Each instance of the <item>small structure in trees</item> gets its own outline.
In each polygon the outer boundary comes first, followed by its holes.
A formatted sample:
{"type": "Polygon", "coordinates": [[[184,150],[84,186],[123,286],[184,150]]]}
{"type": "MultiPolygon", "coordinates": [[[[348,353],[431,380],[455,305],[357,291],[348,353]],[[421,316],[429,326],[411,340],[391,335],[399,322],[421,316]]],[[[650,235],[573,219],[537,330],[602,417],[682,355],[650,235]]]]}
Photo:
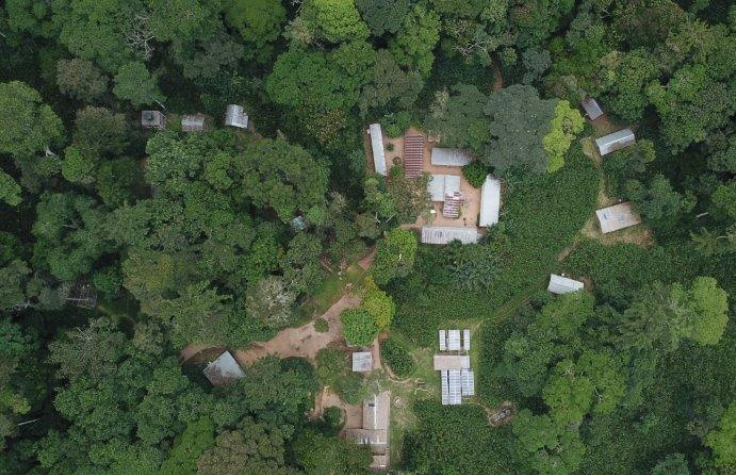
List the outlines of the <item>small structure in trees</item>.
{"type": "Polygon", "coordinates": [[[405,173],[405,176],[411,178],[420,176],[422,173],[424,161],[424,153],[426,141],[426,135],[413,133],[404,136],[403,164],[405,173]]]}
{"type": "Polygon", "coordinates": [[[635,135],[632,130],[627,128],[611,134],[596,139],[596,144],[601,156],[603,156],[615,151],[625,148],[636,143],[635,135]]]}
{"type": "Polygon", "coordinates": [[[186,115],[182,116],[181,123],[181,128],[182,132],[190,133],[193,132],[200,132],[205,131],[205,124],[206,116],[203,114],[196,114],[194,115],[186,115]]]}
{"type": "Polygon", "coordinates": [[[633,210],[631,202],[618,203],[619,204],[595,211],[600,223],[601,232],[604,234],[616,231],[640,224],[642,221],[641,216],[633,210]]]}
{"type": "Polygon", "coordinates": [[[596,100],[592,98],[588,97],[582,101],[582,106],[590,120],[592,121],[596,119],[604,114],[601,108],[596,100]]]}
{"type": "Polygon", "coordinates": [[[369,126],[368,134],[370,135],[372,148],[375,172],[382,176],[387,176],[387,170],[382,130],[380,124],[374,123],[369,126]]]}
{"type": "Polygon", "coordinates": [[[141,112],[141,123],[142,127],[149,129],[161,130],[165,130],[166,126],[166,117],[163,113],[159,111],[149,110],[145,110],[141,112]]]}
{"type": "Polygon", "coordinates": [[[474,388],[474,373],[470,368],[470,359],[467,353],[470,349],[470,329],[461,330],[439,330],[439,342],[440,352],[451,352],[451,354],[443,353],[435,355],[433,361],[434,369],[440,372],[441,384],[441,401],[443,405],[458,405],[462,403],[463,399],[475,395],[474,388]]]}
{"type": "Polygon", "coordinates": [[[442,166],[461,167],[469,164],[474,160],[468,151],[460,149],[434,147],[431,151],[431,165],[442,166]]]}
{"type": "Polygon", "coordinates": [[[583,282],[578,281],[551,273],[548,291],[554,294],[565,294],[575,292],[583,289],[584,285],[583,282]]]}
{"type": "Polygon", "coordinates": [[[500,214],[501,198],[501,181],[488,175],[481,189],[481,199],[479,219],[479,227],[488,227],[498,223],[500,214]]]}
{"type": "Polygon", "coordinates": [[[63,298],[64,301],[79,308],[92,309],[96,307],[97,303],[97,294],[96,289],[91,283],[84,281],[79,281],[72,283],[64,283],[59,287],[58,292],[59,296],[63,298]]]}
{"type": "Polygon", "coordinates": [[[421,227],[421,242],[427,244],[445,245],[451,242],[457,240],[464,244],[477,243],[479,236],[477,228],[459,227],[425,226],[421,227]]]}
{"type": "Polygon", "coordinates": [[[204,374],[213,386],[223,386],[235,380],[244,378],[245,374],[240,366],[229,351],[225,351],[217,358],[208,364],[203,371],[204,374]]]}
{"type": "Polygon", "coordinates": [[[363,352],[352,352],[352,372],[368,372],[372,371],[373,367],[373,362],[372,353],[368,351],[363,352]]]}
{"type": "Polygon", "coordinates": [[[247,129],[248,127],[249,119],[248,115],[245,111],[243,106],[234,104],[228,104],[225,117],[225,125],[228,126],[243,129],[247,129]]]}
{"type": "Polygon", "coordinates": [[[388,444],[391,395],[390,391],[384,391],[363,400],[362,423],[360,428],[347,429],[344,434],[346,439],[352,440],[361,445],[369,445],[373,456],[373,458],[370,468],[377,470],[387,469],[389,452],[388,444]]]}

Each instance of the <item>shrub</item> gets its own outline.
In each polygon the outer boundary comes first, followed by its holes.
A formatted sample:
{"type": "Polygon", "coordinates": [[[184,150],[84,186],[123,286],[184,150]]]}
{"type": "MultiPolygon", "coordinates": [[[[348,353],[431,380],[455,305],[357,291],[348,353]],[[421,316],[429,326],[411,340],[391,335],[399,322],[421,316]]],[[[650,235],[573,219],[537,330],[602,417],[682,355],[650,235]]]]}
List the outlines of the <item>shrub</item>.
{"type": "Polygon", "coordinates": [[[378,327],[376,326],[370,313],[363,309],[349,309],[342,312],[341,317],[343,325],[342,333],[345,338],[350,344],[360,346],[366,346],[371,344],[378,333],[378,327]]]}
{"type": "Polygon", "coordinates": [[[399,340],[395,337],[390,337],[380,343],[381,354],[381,358],[385,363],[389,365],[394,374],[400,377],[406,377],[412,374],[415,368],[415,363],[413,358],[410,353],[407,345],[399,340]]]}
{"type": "Polygon", "coordinates": [[[314,324],[315,331],[319,333],[325,333],[329,331],[329,323],[324,318],[320,318],[315,321],[314,324]]]}
{"type": "Polygon", "coordinates": [[[390,152],[394,150],[395,148],[394,144],[392,143],[388,143],[385,145],[385,149],[390,152]]]}
{"type": "Polygon", "coordinates": [[[401,136],[410,127],[412,120],[411,115],[407,112],[403,111],[401,112],[388,114],[380,121],[388,137],[393,138],[401,136]]]}
{"type": "Polygon", "coordinates": [[[462,169],[463,174],[466,179],[472,186],[476,188],[480,188],[483,184],[489,172],[488,167],[478,162],[473,162],[464,166],[462,169]]]}
{"type": "Polygon", "coordinates": [[[399,228],[395,228],[387,234],[385,238],[378,242],[376,257],[373,267],[372,273],[376,283],[380,285],[385,285],[393,279],[397,277],[402,277],[408,275],[414,264],[415,256],[418,245],[416,237],[412,232],[399,228]]]}
{"type": "Polygon", "coordinates": [[[363,298],[363,307],[371,316],[375,324],[380,331],[388,329],[395,312],[395,305],[392,298],[385,292],[378,288],[372,278],[368,277],[365,281],[365,292],[363,298]]]}

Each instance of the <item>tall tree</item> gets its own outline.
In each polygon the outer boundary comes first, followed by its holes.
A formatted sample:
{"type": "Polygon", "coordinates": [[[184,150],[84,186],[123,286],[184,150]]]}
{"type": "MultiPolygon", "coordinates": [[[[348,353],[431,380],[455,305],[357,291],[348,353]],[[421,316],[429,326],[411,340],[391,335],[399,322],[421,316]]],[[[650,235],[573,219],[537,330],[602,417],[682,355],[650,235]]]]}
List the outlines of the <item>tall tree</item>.
{"type": "Polygon", "coordinates": [[[48,105],[43,104],[41,96],[36,90],[21,82],[14,81],[6,83],[0,83],[0,107],[4,112],[0,118],[0,152],[9,154],[15,158],[20,159],[28,158],[60,142],[63,135],[63,125],[59,118],[48,105]]]}

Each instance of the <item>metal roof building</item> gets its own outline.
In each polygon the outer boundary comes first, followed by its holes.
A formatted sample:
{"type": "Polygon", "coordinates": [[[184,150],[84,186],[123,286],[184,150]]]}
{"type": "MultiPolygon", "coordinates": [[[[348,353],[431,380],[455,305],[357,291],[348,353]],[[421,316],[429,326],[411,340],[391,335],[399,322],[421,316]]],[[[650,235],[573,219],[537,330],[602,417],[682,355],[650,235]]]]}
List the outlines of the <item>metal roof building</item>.
{"type": "Polygon", "coordinates": [[[642,221],[641,217],[633,210],[631,202],[618,203],[619,204],[595,211],[600,224],[601,232],[605,234],[640,224],[642,221]]]}
{"type": "Polygon", "coordinates": [[[231,104],[227,106],[225,121],[225,125],[242,129],[247,129],[249,120],[248,116],[242,105],[231,104]]]}
{"type": "Polygon", "coordinates": [[[455,194],[460,192],[461,183],[461,179],[459,176],[449,175],[431,175],[430,180],[427,185],[428,191],[431,197],[431,201],[436,202],[444,202],[447,196],[454,196],[455,194]]]}
{"type": "Polygon", "coordinates": [[[567,278],[559,275],[551,274],[550,279],[549,285],[547,290],[552,293],[557,294],[564,294],[568,293],[575,292],[584,288],[584,284],[582,282],[567,278]]]}
{"type": "Polygon", "coordinates": [[[442,245],[457,240],[464,244],[477,243],[479,236],[477,228],[461,227],[423,226],[421,230],[421,243],[442,245]]]}
{"type": "Polygon", "coordinates": [[[491,226],[499,222],[501,200],[501,182],[488,174],[481,190],[481,196],[479,226],[484,227],[491,226]]]}
{"type": "Polygon", "coordinates": [[[368,132],[371,138],[371,142],[372,148],[375,172],[383,176],[387,176],[387,170],[382,131],[380,124],[374,123],[369,126],[369,130],[368,132]]]}
{"type": "Polygon", "coordinates": [[[181,122],[181,126],[182,132],[200,132],[205,130],[205,122],[206,116],[202,114],[197,114],[195,115],[186,115],[182,116],[181,122]]]}
{"type": "Polygon", "coordinates": [[[472,157],[468,151],[460,149],[434,147],[431,151],[431,165],[461,167],[467,165],[473,161],[472,157]]]}
{"type": "Polygon", "coordinates": [[[594,120],[603,115],[603,111],[595,99],[591,98],[587,98],[582,101],[582,106],[590,120],[594,120]]]}
{"type": "Polygon", "coordinates": [[[603,156],[634,144],[636,141],[635,136],[632,130],[627,128],[611,134],[596,139],[596,145],[601,155],[603,156]]]}
{"type": "Polygon", "coordinates": [[[166,126],[166,116],[162,112],[158,111],[144,110],[141,114],[141,124],[144,128],[160,130],[165,130],[166,126]]]}
{"type": "Polygon", "coordinates": [[[352,372],[370,372],[373,368],[373,360],[371,352],[352,352],[352,372]]]}
{"type": "Polygon", "coordinates": [[[470,368],[470,359],[468,355],[437,354],[433,358],[433,368],[438,371],[460,369],[466,369],[470,368]]]}
{"type": "Polygon", "coordinates": [[[362,427],[355,429],[347,429],[345,432],[345,437],[352,440],[361,445],[369,445],[372,453],[372,461],[371,468],[378,469],[385,468],[388,464],[389,449],[388,451],[390,416],[391,393],[388,391],[383,391],[378,394],[364,400],[362,414],[362,427]]]}
{"type": "Polygon", "coordinates": [[[426,140],[426,136],[423,134],[413,134],[404,135],[403,165],[406,177],[416,177],[421,175],[422,173],[424,161],[424,152],[426,140]]]}
{"type": "Polygon", "coordinates": [[[241,379],[245,377],[245,374],[240,366],[229,351],[225,351],[216,359],[208,364],[203,371],[204,374],[211,383],[215,386],[219,386],[227,384],[237,379],[241,379]]]}
{"type": "Polygon", "coordinates": [[[439,335],[439,347],[440,351],[470,351],[470,330],[468,329],[463,330],[462,333],[458,330],[446,330],[442,329],[438,331],[439,335]]]}

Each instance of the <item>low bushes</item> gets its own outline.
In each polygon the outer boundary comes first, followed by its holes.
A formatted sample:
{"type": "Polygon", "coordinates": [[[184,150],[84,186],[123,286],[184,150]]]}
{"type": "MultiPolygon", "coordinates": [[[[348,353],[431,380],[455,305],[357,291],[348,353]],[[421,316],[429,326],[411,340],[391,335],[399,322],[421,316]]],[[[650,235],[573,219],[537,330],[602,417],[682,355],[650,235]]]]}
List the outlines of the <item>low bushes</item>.
{"type": "Polygon", "coordinates": [[[380,343],[381,357],[382,361],[388,364],[395,375],[401,377],[407,377],[415,370],[415,363],[413,358],[410,353],[408,345],[394,337],[390,337],[380,343]]]}

